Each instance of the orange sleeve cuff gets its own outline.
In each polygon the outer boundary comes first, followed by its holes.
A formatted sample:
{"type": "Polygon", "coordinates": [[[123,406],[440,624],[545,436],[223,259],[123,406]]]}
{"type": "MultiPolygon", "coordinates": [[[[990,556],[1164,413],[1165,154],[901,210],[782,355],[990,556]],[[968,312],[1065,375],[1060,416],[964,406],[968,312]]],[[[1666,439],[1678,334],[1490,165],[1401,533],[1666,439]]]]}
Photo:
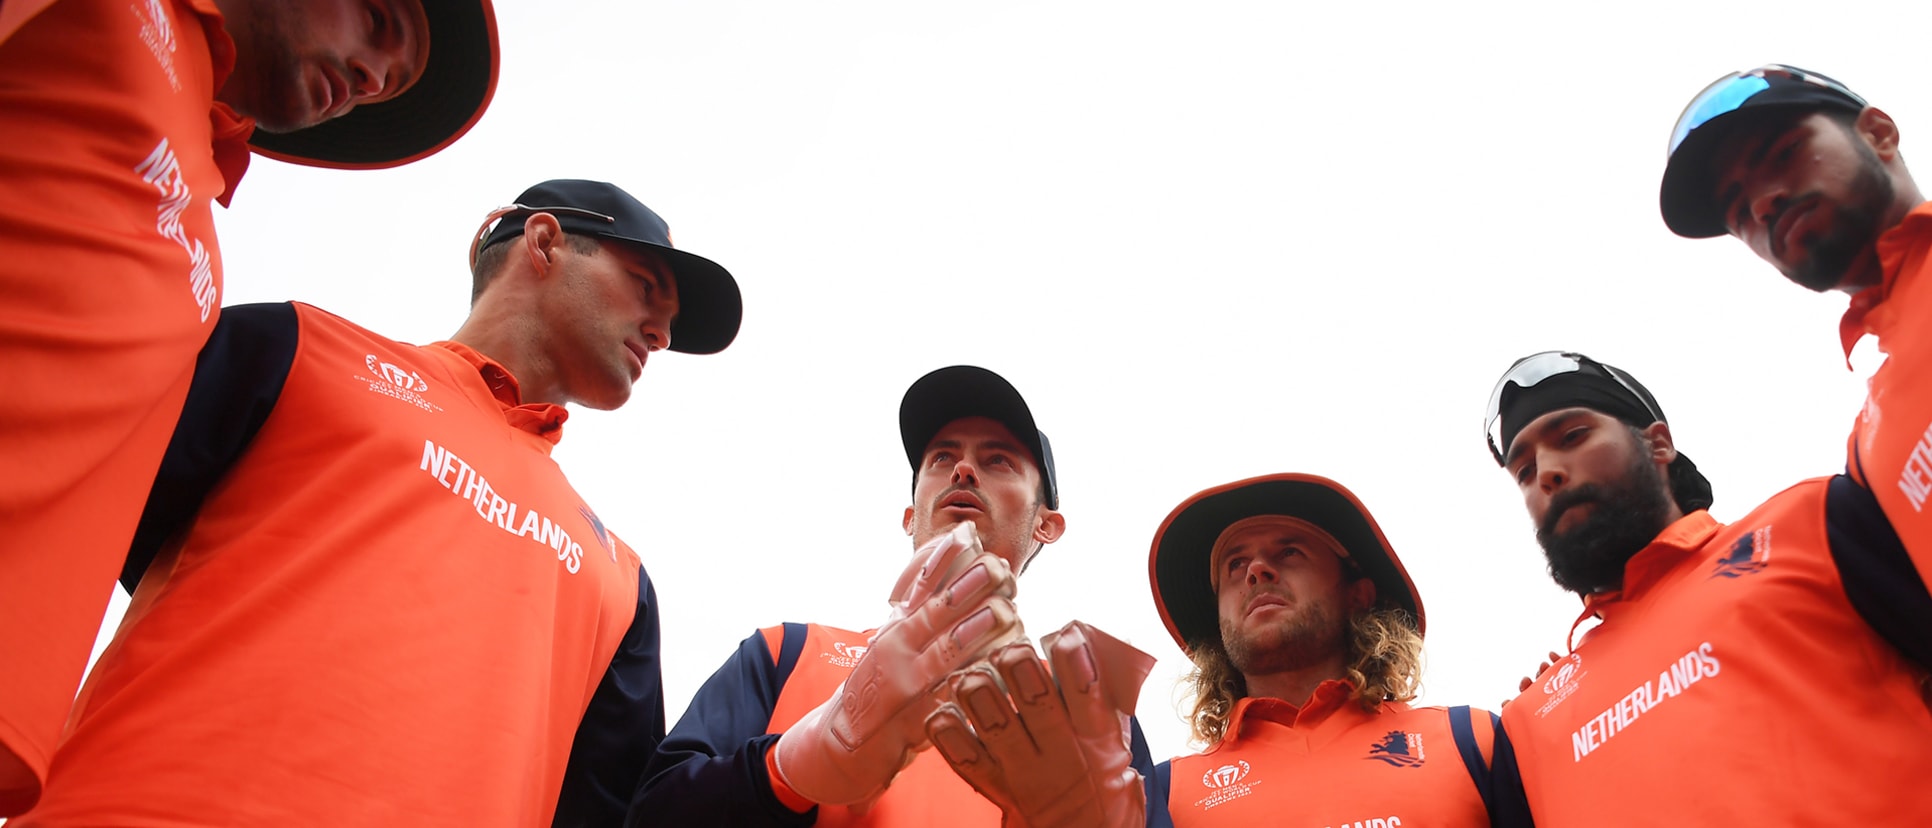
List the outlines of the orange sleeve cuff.
{"type": "Polygon", "coordinates": [[[818,804],[799,794],[788,786],[778,770],[775,758],[776,744],[774,741],[765,751],[765,764],[771,789],[774,795],[783,805],[797,813],[807,813],[818,804]]]}

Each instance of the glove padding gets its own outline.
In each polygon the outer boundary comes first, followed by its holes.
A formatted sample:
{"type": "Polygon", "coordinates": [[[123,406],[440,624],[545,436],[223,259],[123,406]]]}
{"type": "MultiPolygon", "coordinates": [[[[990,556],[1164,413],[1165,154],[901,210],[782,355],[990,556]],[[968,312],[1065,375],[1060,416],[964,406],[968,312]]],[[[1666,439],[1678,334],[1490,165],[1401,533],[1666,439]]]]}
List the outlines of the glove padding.
{"type": "Polygon", "coordinates": [[[865,654],[833,696],[787,730],[772,747],[774,764],[785,784],[802,797],[824,805],[847,805],[875,798],[925,746],[923,721],[943,700],[938,692],[950,674],[1021,638],[1023,631],[1012,599],[1017,589],[1009,564],[982,549],[973,525],[969,521],[923,546],[913,558],[910,580],[902,576],[892,616],[876,632],[865,654]],[[949,583],[941,580],[948,573],[964,570],[949,583]]]}
{"type": "Polygon", "coordinates": [[[1076,620],[1044,640],[1052,673],[1025,641],[1010,645],[952,679],[954,702],[943,705],[925,723],[930,740],[958,774],[1002,810],[1004,828],[1121,828],[1144,825],[1145,796],[1140,775],[1132,766],[1128,719],[1155,658],[1076,620]]]}

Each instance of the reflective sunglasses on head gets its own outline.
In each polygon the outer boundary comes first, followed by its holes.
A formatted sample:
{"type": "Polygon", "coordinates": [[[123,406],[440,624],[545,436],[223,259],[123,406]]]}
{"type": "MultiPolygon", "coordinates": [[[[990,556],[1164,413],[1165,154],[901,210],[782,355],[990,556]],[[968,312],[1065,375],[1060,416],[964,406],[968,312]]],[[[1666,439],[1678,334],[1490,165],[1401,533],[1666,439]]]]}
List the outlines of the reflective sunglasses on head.
{"type": "Polygon", "coordinates": [[[1771,64],[1755,69],[1730,74],[1715,81],[1694,97],[1677,120],[1671,134],[1666,158],[1674,153],[1692,131],[1718,117],[1737,110],[1750,98],[1770,88],[1773,80],[1779,80],[1809,83],[1845,97],[1861,109],[1867,105],[1864,99],[1839,82],[1822,74],[1780,64],[1771,64]]]}
{"type": "Polygon", "coordinates": [[[1626,390],[1655,421],[1664,421],[1663,416],[1637,386],[1634,379],[1620,370],[1573,352],[1545,351],[1518,359],[1498,381],[1491,393],[1486,411],[1484,427],[1489,448],[1499,466],[1506,466],[1501,436],[1501,402],[1506,387],[1512,384],[1525,389],[1532,388],[1546,380],[1562,374],[1592,371],[1611,378],[1626,390]]]}
{"type": "Polygon", "coordinates": [[[563,206],[536,207],[520,204],[511,204],[491,211],[486,217],[473,239],[469,254],[469,266],[473,272],[483,243],[491,234],[499,222],[507,218],[520,215],[526,216],[538,213],[549,213],[574,216],[598,220],[611,225],[615,224],[615,217],[586,209],[563,206]]]}

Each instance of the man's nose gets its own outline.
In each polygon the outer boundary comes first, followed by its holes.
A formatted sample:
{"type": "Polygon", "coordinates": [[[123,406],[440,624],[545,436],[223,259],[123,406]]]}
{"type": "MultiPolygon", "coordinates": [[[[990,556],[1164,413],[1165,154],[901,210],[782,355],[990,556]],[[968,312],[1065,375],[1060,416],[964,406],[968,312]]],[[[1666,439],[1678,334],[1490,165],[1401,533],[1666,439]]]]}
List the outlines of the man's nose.
{"type": "Polygon", "coordinates": [[[660,320],[659,315],[653,314],[651,318],[642,325],[640,331],[648,351],[655,352],[667,348],[671,340],[670,325],[660,320]]]}
{"type": "Polygon", "coordinates": [[[1257,585],[1264,582],[1273,583],[1276,579],[1276,573],[1271,564],[1261,557],[1257,556],[1247,564],[1248,585],[1257,585]]]}
{"type": "Polygon", "coordinates": [[[1539,462],[1538,477],[1538,485],[1542,492],[1547,495],[1553,494],[1567,484],[1568,477],[1566,471],[1560,466],[1552,463],[1545,465],[1539,462]]]}
{"type": "Polygon", "coordinates": [[[952,482],[956,485],[977,483],[977,469],[970,460],[962,458],[954,466],[952,477],[952,482]]]}
{"type": "Polygon", "coordinates": [[[1751,218],[1754,223],[1768,230],[1769,224],[1783,208],[1787,201],[1782,187],[1766,185],[1754,194],[1749,205],[1751,218]]]}

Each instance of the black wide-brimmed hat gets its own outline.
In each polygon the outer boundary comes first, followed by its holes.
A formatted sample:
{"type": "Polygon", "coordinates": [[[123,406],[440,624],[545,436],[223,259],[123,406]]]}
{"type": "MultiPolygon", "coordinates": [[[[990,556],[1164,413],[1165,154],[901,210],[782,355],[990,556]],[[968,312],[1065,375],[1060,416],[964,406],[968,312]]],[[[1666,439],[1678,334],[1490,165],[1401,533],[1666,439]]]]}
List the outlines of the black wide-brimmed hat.
{"type": "Polygon", "coordinates": [[[254,132],[249,141],[261,155],[303,165],[350,169],[375,169],[399,166],[431,155],[455,142],[481,118],[495,92],[500,60],[492,0],[422,0],[428,23],[429,51],[421,76],[408,90],[388,101],[357,105],[345,115],[302,129],[285,133],[254,132]]]}

